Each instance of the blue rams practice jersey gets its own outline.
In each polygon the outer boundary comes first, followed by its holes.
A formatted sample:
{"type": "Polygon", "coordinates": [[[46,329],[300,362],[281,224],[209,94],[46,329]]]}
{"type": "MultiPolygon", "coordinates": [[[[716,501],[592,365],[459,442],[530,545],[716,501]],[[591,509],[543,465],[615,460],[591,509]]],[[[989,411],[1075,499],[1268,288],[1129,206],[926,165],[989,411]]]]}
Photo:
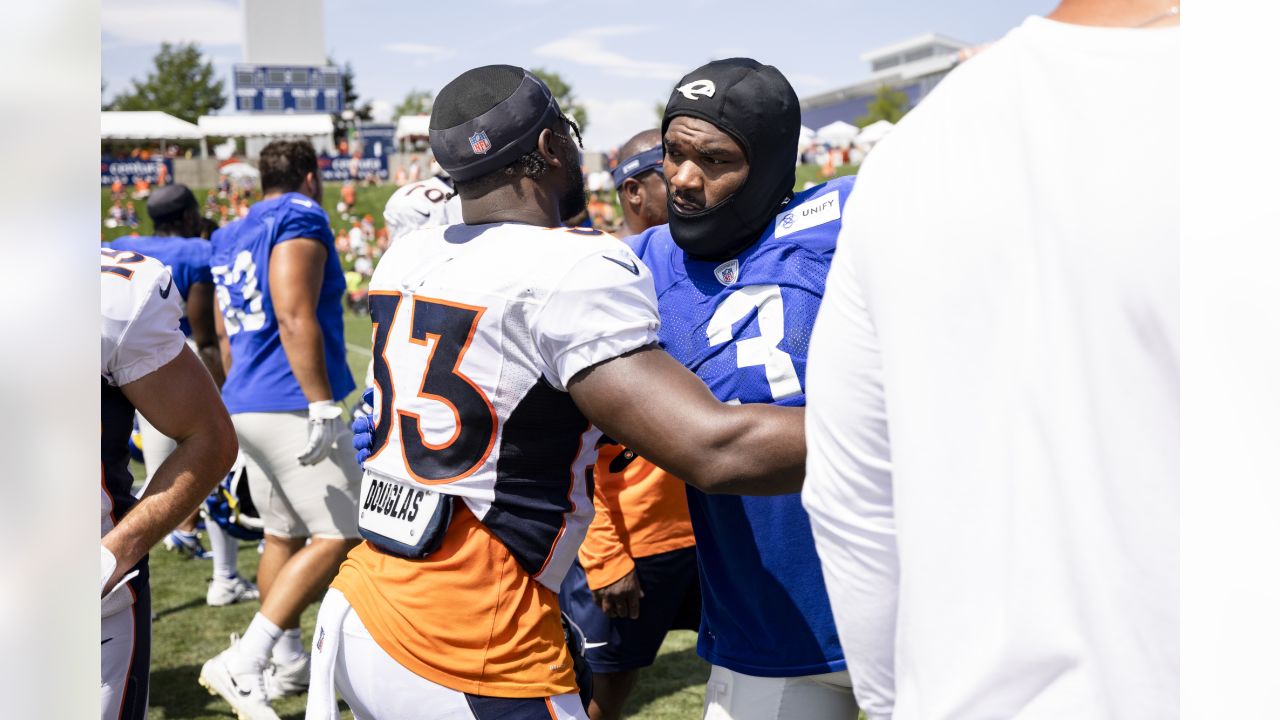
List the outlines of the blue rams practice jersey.
{"type": "Polygon", "coordinates": [[[213,236],[212,269],[219,307],[231,348],[232,364],[221,392],[230,413],[291,411],[307,409],[308,402],[294,376],[284,351],[268,285],[270,254],[277,244],[300,238],[323,243],[328,252],[316,315],[323,335],[324,356],[333,399],[341,400],[354,389],[354,382],[346,361],[342,301],[346,286],[326,212],[313,200],[297,193],[289,193],[252,205],[247,216],[216,231],[213,236]]]}
{"type": "MultiPolygon", "coordinates": [[[[822,297],[844,205],[854,182],[849,176],[798,193],[756,243],[731,260],[722,262],[692,260],[674,243],[668,225],[652,228],[626,241],[653,272],[661,321],[659,337],[666,350],[703,380],[721,401],[804,406],[804,381],[810,335],[822,297]]],[[[799,676],[843,670],[845,666],[808,520],[798,494],[770,497],[708,495],[689,487],[688,500],[702,578],[703,616],[697,651],[707,661],[745,674],[775,677],[799,676]]]]}
{"type": "Polygon", "coordinates": [[[197,283],[213,283],[210,270],[211,244],[200,238],[125,236],[103,245],[112,249],[132,251],[157,259],[168,268],[180,297],[183,314],[180,324],[183,334],[190,337],[191,331],[186,312],[186,304],[191,286],[197,283]]]}

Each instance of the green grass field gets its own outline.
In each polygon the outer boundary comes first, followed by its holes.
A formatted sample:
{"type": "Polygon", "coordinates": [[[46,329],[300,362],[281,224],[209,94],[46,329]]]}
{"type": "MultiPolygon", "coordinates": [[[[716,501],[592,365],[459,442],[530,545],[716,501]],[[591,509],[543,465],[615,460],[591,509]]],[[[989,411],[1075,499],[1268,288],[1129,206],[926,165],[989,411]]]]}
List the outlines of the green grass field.
{"type": "MultiPolygon", "coordinates": [[[[211,562],[184,559],[158,546],[151,555],[154,624],[150,718],[154,720],[225,720],[234,716],[224,701],[208,694],[196,681],[201,665],[227,646],[229,633],[242,632],[258,608],[256,602],[216,608],[205,605],[205,595],[211,571],[211,562]]],[[[628,717],[649,720],[694,720],[701,717],[703,690],[710,667],[694,653],[695,632],[681,631],[670,633],[655,665],[645,671],[626,708],[628,717]]],[[[370,358],[371,325],[367,317],[349,314],[345,317],[349,364],[360,385],[370,358]]],[[[252,579],[256,572],[258,557],[255,545],[243,542],[239,554],[239,573],[252,579]]],[[[276,703],[277,712],[285,719],[302,720],[305,709],[305,697],[295,697],[276,703]]],[[[313,605],[303,616],[304,641],[311,639],[317,606],[313,605]]],[[[135,473],[141,477],[142,467],[135,463],[135,473]]]]}

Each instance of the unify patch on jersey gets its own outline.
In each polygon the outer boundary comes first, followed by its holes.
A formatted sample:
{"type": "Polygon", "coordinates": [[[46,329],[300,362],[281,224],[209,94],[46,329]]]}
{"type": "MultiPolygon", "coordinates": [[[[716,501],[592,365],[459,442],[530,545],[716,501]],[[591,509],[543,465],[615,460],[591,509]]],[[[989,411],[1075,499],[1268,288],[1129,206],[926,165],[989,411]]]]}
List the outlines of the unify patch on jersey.
{"type": "Polygon", "coordinates": [[[829,192],[810,200],[794,208],[789,209],[778,215],[775,219],[775,237],[780,238],[793,233],[838,219],[841,215],[839,204],[839,192],[829,192]]]}
{"type": "Polygon", "coordinates": [[[390,553],[410,558],[423,557],[435,550],[443,539],[451,514],[450,497],[395,478],[366,471],[361,482],[359,525],[361,535],[378,547],[390,553]]]}

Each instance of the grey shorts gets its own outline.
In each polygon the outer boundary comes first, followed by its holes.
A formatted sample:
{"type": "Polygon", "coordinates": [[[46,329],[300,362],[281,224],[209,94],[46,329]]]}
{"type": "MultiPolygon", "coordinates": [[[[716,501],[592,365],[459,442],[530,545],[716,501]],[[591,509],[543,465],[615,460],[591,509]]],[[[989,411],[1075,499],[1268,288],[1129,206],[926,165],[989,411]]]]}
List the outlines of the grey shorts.
{"type": "Polygon", "coordinates": [[[239,413],[232,416],[241,448],[263,471],[249,476],[251,494],[263,521],[265,533],[286,538],[358,538],[357,504],[362,473],[356,461],[349,429],[340,434],[329,457],[316,465],[302,466],[296,457],[306,442],[309,421],[305,411],[291,412],[239,413]]]}

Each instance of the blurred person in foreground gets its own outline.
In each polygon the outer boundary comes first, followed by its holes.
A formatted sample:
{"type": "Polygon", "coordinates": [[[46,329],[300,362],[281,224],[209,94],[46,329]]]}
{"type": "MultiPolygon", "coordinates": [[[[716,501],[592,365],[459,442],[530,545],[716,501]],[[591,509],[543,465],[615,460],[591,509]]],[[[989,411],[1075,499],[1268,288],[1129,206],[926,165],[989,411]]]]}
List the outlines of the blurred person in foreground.
{"type": "Polygon", "coordinates": [[[586,718],[556,594],[594,513],[590,497],[596,441],[604,431],[709,492],[791,492],[799,487],[803,450],[793,423],[803,422],[800,409],[722,404],[656,344],[659,322],[651,274],[624,245],[598,231],[562,227],[562,218],[579,213],[586,202],[576,127],[561,111],[546,84],[522,68],[497,64],[467,71],[440,90],[432,117],[432,147],[460,193],[465,224],[420,229],[393,244],[376,269],[371,291],[375,373],[374,424],[361,492],[363,544],[350,553],[318,614],[308,718],[338,718],[333,686],[361,718],[586,718]]]}
{"type": "MultiPolygon", "coordinates": [[[[595,472],[594,516],[575,563],[566,576],[560,592],[563,610],[584,635],[585,657],[592,672],[592,697],[588,710],[592,720],[620,719],[623,705],[637,683],[641,669],[652,665],[670,629],[698,630],[701,612],[696,555],[683,482],[608,438],[601,438],[595,472]]],[[[662,173],[661,131],[653,129],[638,133],[620,148],[622,159],[612,174],[630,236],[667,221],[666,188],[662,173]]]]}
{"type": "MultiPolygon", "coordinates": [[[[146,207],[153,224],[154,236],[128,236],[117,239],[109,245],[113,250],[129,250],[159,259],[171,273],[182,312],[180,328],[220,388],[225,379],[215,324],[214,286],[210,268],[211,244],[200,236],[206,230],[195,196],[186,185],[176,183],[157,188],[147,199],[146,207]]],[[[196,525],[197,514],[193,514],[164,538],[165,548],[195,558],[214,558],[213,578],[206,592],[207,604],[219,606],[259,597],[256,585],[238,576],[236,552],[239,540],[227,534],[216,524],[205,524],[213,551],[207,554],[198,537],[196,525]]],[[[176,445],[174,440],[159,432],[145,418],[139,417],[139,426],[148,482],[176,445]]]]}
{"type": "Polygon", "coordinates": [[[237,448],[234,430],[209,373],[186,344],[179,323],[181,313],[172,276],[160,262],[135,252],[102,248],[101,253],[101,429],[102,475],[100,487],[101,719],[141,719],[147,716],[149,679],[151,612],[147,552],[196,508],[233,464],[237,448]],[[175,439],[175,447],[156,470],[141,498],[132,495],[133,477],[129,469],[128,439],[137,411],[160,432],[175,439]]]}
{"type": "Polygon", "coordinates": [[[812,342],[808,475],[803,494],[859,699],[871,720],[941,718],[1177,718],[1179,705],[1178,529],[1179,343],[1178,250],[1178,6],[1160,2],[1066,0],[1047,18],[1033,17],[953,72],[870,155],[862,169],[812,342]],[[1098,113],[1098,107],[1124,107],[1124,113],[1098,113]]]}
{"type": "Polygon", "coordinates": [[[218,230],[213,237],[212,273],[218,286],[219,313],[216,317],[227,375],[222,393],[244,451],[262,471],[249,475],[250,492],[264,525],[265,543],[258,574],[262,606],[242,636],[233,640],[230,648],[204,664],[199,679],[203,686],[226,699],[243,717],[275,719],[269,700],[306,690],[310,659],[300,640],[301,612],[319,596],[358,537],[355,501],[360,479],[339,403],[355,386],[346,361],[342,301],[346,286],[327,215],[321,206],[322,186],[314,148],[305,140],[277,140],[265,146],[258,159],[264,198],[252,206],[245,218],[218,230]]]}

